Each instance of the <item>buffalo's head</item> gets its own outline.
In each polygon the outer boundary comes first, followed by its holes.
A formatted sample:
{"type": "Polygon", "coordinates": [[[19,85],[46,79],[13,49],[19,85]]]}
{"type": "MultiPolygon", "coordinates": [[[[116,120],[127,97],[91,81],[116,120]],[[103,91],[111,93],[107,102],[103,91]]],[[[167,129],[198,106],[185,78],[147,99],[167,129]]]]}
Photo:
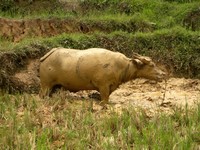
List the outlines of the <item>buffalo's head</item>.
{"type": "Polygon", "coordinates": [[[162,79],[166,78],[166,73],[159,68],[151,59],[151,58],[134,53],[133,56],[132,60],[135,65],[136,65],[137,69],[137,75],[135,76],[140,77],[144,78],[158,81],[162,81],[162,79]]]}

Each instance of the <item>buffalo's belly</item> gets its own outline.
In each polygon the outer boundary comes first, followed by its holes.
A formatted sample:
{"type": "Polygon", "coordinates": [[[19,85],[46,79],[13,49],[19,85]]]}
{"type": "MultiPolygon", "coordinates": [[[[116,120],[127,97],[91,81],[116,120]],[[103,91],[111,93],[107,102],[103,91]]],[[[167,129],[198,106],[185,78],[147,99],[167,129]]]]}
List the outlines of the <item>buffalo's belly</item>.
{"type": "Polygon", "coordinates": [[[64,88],[70,91],[74,92],[82,90],[97,90],[96,86],[95,88],[94,85],[92,83],[88,82],[78,81],[79,82],[75,81],[77,82],[64,82],[60,83],[64,88]]]}

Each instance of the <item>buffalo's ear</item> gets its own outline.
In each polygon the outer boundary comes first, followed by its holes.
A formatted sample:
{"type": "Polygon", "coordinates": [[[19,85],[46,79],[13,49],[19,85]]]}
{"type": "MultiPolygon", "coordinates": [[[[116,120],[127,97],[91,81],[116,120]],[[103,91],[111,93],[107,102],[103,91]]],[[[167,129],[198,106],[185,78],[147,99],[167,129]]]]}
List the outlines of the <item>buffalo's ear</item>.
{"type": "Polygon", "coordinates": [[[132,62],[138,67],[136,68],[140,68],[144,66],[144,64],[141,60],[137,59],[132,59],[132,62]]]}

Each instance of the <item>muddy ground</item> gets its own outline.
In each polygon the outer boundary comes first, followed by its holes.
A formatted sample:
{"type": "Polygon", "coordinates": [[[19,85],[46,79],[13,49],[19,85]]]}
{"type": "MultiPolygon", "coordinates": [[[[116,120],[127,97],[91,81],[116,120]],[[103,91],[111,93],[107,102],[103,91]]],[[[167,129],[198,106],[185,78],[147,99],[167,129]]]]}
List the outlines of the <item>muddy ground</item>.
{"type": "MultiPolygon", "coordinates": [[[[184,108],[186,106],[191,107],[196,106],[196,104],[200,102],[200,79],[193,79],[177,78],[171,77],[166,81],[160,82],[156,82],[144,79],[139,79],[133,80],[122,85],[115,91],[110,95],[110,104],[107,105],[105,110],[101,105],[100,107],[99,103],[100,101],[98,100],[99,96],[98,92],[94,91],[81,91],[74,93],[60,89],[55,92],[49,100],[54,97],[67,100],[70,100],[70,104],[75,105],[75,107],[82,107],[83,103],[84,103],[89,107],[93,101],[92,111],[96,112],[100,112],[104,109],[104,111],[108,112],[113,111],[120,113],[122,110],[127,108],[131,106],[135,108],[140,108],[145,111],[148,116],[152,116],[156,114],[161,112],[172,113],[176,106],[180,107],[180,106],[184,108]]],[[[18,72],[12,77],[19,81],[21,85],[26,85],[28,89],[28,87],[34,87],[39,88],[39,80],[38,73],[39,59],[29,61],[27,68],[18,72]]],[[[42,100],[39,98],[37,93],[32,94],[38,101],[42,100]]]]}
{"type": "MultiPolygon", "coordinates": [[[[184,107],[192,108],[196,106],[196,104],[200,102],[200,80],[196,80],[181,78],[170,78],[167,82],[163,81],[164,82],[157,83],[144,79],[137,79],[126,83],[122,85],[115,91],[110,95],[109,104],[103,107],[99,104],[99,96],[98,92],[94,91],[81,91],[74,93],[67,91],[57,91],[52,97],[62,97],[62,99],[70,99],[71,103],[77,105],[74,107],[82,107],[83,103],[89,108],[93,102],[91,109],[95,112],[100,113],[105,112],[109,114],[114,111],[120,114],[123,110],[129,108],[129,107],[137,109],[142,109],[147,116],[151,117],[162,112],[170,114],[177,108],[186,108],[184,107]]],[[[38,99],[38,95],[33,95],[36,96],[38,99]]]]}

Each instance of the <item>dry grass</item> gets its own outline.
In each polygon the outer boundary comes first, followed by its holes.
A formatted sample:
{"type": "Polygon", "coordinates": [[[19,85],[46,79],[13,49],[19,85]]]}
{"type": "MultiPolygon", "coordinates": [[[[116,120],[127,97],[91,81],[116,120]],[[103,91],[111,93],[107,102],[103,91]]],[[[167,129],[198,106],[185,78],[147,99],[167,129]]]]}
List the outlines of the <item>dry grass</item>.
{"type": "Polygon", "coordinates": [[[64,94],[60,93],[60,94],[55,95],[50,99],[42,100],[32,95],[11,95],[5,94],[0,97],[0,149],[67,149],[128,149],[132,148],[139,149],[147,148],[160,149],[198,149],[200,145],[199,131],[200,127],[200,104],[194,110],[189,110],[187,107],[174,109],[174,113],[170,116],[163,114],[158,114],[151,118],[146,115],[144,111],[135,109],[131,107],[123,110],[121,114],[111,111],[109,113],[104,109],[97,111],[93,111],[90,108],[90,100],[79,100],[73,99],[64,94]]]}

